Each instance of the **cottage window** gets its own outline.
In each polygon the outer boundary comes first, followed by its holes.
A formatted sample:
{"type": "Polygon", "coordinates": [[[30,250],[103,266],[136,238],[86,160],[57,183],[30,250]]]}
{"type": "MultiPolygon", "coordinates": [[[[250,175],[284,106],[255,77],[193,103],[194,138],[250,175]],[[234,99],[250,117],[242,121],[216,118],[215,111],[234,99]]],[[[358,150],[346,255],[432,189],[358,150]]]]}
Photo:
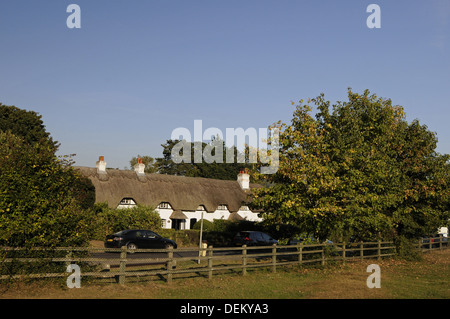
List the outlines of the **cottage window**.
{"type": "Polygon", "coordinates": [[[197,211],[205,211],[205,207],[202,205],[201,205],[197,207],[197,211]]]}
{"type": "Polygon", "coordinates": [[[218,208],[218,210],[228,210],[227,205],[219,205],[218,208]]]}
{"type": "Polygon", "coordinates": [[[171,207],[169,203],[167,202],[161,202],[158,206],[158,208],[163,209],[170,209],[171,207]]]}
{"type": "Polygon", "coordinates": [[[131,198],[124,198],[120,201],[120,205],[127,206],[137,205],[136,204],[136,202],[131,198]]]}

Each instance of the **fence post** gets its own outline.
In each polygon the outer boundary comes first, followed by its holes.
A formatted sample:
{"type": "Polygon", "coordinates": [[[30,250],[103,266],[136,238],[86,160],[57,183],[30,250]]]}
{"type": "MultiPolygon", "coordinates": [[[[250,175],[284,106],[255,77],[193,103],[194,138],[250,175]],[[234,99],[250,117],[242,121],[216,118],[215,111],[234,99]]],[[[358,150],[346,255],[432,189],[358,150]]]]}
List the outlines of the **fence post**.
{"type": "Polygon", "coordinates": [[[363,259],[364,253],[364,247],[363,249],[364,244],[362,240],[360,243],[360,258],[363,259]]]}
{"type": "Polygon", "coordinates": [[[242,274],[244,277],[247,273],[247,267],[246,269],[247,261],[247,245],[243,245],[242,248],[242,266],[243,264],[242,274]]]}
{"type": "Polygon", "coordinates": [[[377,253],[378,258],[376,259],[381,260],[381,240],[378,240],[377,253]]]}
{"type": "Polygon", "coordinates": [[[276,271],[276,244],[273,244],[272,247],[272,272],[275,273],[276,271]]]}
{"type": "Polygon", "coordinates": [[[325,244],[322,244],[322,250],[321,254],[322,256],[322,260],[321,262],[322,266],[325,265],[325,244]]]}
{"type": "Polygon", "coordinates": [[[439,249],[442,250],[442,238],[444,237],[440,236],[439,237],[439,249]]]}
{"type": "Polygon", "coordinates": [[[167,270],[167,283],[172,283],[173,271],[173,247],[171,244],[168,248],[168,253],[167,270]]]}
{"type": "Polygon", "coordinates": [[[342,245],[343,245],[342,248],[342,252],[343,264],[347,263],[346,262],[346,242],[344,241],[342,245]]]}
{"type": "Polygon", "coordinates": [[[125,278],[126,262],[127,252],[127,248],[126,246],[122,246],[121,248],[120,259],[120,265],[119,280],[119,284],[125,284],[125,278]]]}
{"type": "Polygon", "coordinates": [[[208,278],[211,279],[212,279],[213,265],[213,258],[212,260],[213,254],[213,247],[211,244],[208,249],[208,278]]]}
{"type": "Polygon", "coordinates": [[[301,242],[297,244],[300,247],[298,248],[299,254],[298,258],[299,264],[302,264],[303,247],[303,245],[301,242]]]}

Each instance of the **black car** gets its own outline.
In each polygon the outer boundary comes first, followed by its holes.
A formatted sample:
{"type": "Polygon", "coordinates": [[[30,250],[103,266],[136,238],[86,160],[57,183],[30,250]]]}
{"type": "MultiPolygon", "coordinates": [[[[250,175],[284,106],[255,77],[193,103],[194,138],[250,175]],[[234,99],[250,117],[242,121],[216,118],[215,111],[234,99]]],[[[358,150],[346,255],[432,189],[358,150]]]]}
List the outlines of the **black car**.
{"type": "Polygon", "coordinates": [[[114,234],[106,236],[106,239],[104,244],[105,248],[122,248],[120,247],[125,246],[130,250],[150,248],[153,249],[166,249],[170,247],[177,248],[176,242],[170,239],[164,238],[152,231],[148,230],[123,230],[114,234]]]}
{"type": "Polygon", "coordinates": [[[233,243],[240,246],[244,245],[244,244],[248,246],[268,246],[279,243],[276,239],[274,239],[269,235],[263,232],[257,231],[241,231],[237,233],[233,239],[233,243]]]}

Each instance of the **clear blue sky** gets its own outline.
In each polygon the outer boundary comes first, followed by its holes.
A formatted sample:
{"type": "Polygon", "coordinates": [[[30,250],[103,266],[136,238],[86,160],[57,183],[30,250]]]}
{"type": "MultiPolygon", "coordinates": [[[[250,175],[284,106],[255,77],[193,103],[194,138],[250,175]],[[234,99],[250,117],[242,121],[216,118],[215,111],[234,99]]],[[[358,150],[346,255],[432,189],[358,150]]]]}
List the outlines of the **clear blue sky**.
{"type": "Polygon", "coordinates": [[[59,154],[76,153],[76,165],[94,166],[100,155],[104,155],[109,167],[128,168],[131,157],[141,155],[161,156],[162,146],[176,127],[185,127],[193,131],[194,119],[203,120],[203,128],[264,128],[279,120],[287,122],[292,118],[293,107],[290,102],[315,97],[323,92],[329,101],[346,100],[348,86],[358,93],[367,89],[404,107],[409,121],[416,118],[439,136],[438,152],[450,153],[450,0],[416,1],[398,1],[214,0],[158,0],[154,1],[76,0],[42,0],[38,1],[2,0],[0,4],[0,102],[37,112],[42,115],[47,129],[61,145],[59,154]],[[72,2],[81,7],[81,29],[70,29],[66,27],[67,7],[72,2]],[[366,8],[372,2],[381,7],[381,29],[368,29],[366,8]]]}

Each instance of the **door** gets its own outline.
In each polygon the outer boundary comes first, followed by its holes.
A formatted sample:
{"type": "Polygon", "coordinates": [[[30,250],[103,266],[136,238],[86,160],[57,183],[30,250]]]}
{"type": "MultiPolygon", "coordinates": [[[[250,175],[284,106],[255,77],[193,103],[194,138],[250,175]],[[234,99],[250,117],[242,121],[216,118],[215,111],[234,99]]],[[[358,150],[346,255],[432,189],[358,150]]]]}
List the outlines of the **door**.
{"type": "Polygon", "coordinates": [[[274,239],[272,238],[268,235],[264,233],[260,233],[263,239],[264,245],[268,246],[273,244],[274,243],[275,243],[274,239]]]}
{"type": "Polygon", "coordinates": [[[135,234],[135,238],[134,241],[138,249],[148,248],[147,245],[148,244],[146,240],[146,232],[142,230],[137,230],[135,234]]]}
{"type": "Polygon", "coordinates": [[[185,219],[172,219],[172,228],[176,230],[181,230],[185,229],[185,219]]]}
{"type": "Polygon", "coordinates": [[[192,229],[193,229],[193,227],[197,221],[197,218],[192,218],[191,217],[190,222],[189,228],[192,229]]]}
{"type": "Polygon", "coordinates": [[[253,232],[255,233],[251,233],[251,236],[254,241],[255,241],[255,245],[260,246],[264,246],[264,242],[263,238],[259,232],[253,232]]]}
{"type": "Polygon", "coordinates": [[[159,244],[159,236],[158,236],[154,233],[150,231],[144,230],[137,230],[135,236],[135,244],[136,244],[138,248],[142,249],[151,248],[161,248],[159,244]]]}
{"type": "Polygon", "coordinates": [[[159,248],[164,248],[164,244],[163,243],[160,239],[160,236],[155,233],[151,231],[146,231],[146,236],[147,244],[148,248],[158,249],[159,248]]]}

